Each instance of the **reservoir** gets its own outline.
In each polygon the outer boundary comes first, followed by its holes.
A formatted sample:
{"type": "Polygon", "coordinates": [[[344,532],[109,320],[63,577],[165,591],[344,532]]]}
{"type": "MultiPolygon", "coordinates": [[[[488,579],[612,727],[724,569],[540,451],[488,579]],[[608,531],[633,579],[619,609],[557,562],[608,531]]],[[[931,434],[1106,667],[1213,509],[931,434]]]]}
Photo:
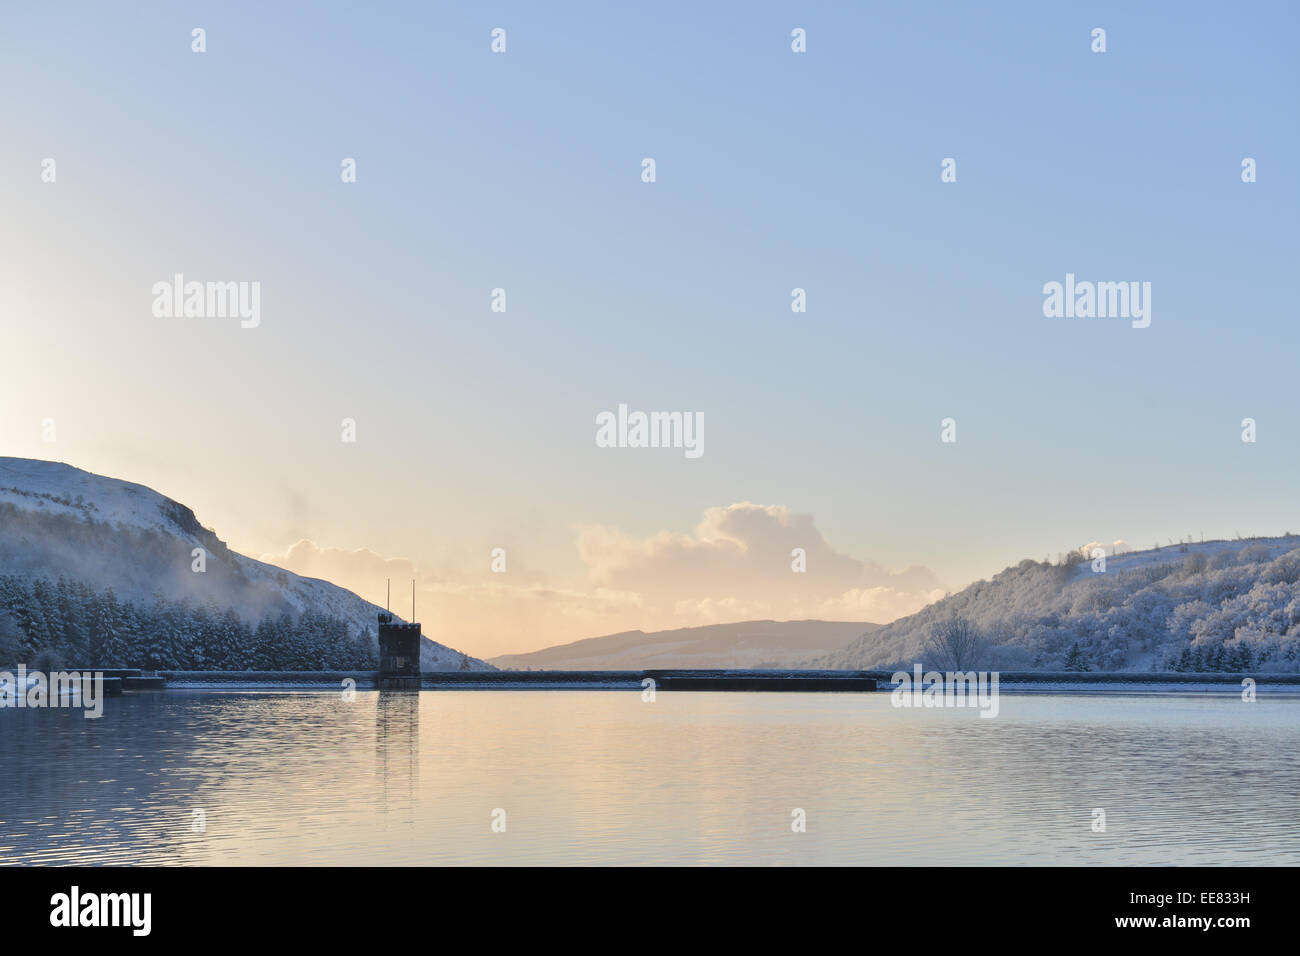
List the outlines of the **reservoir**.
{"type": "Polygon", "coordinates": [[[1300,698],[1172,693],[1122,696],[1003,693],[997,719],[981,719],[976,709],[895,709],[888,694],[780,693],[619,693],[445,690],[425,693],[171,689],[111,699],[97,721],[72,710],[0,710],[0,863],[95,864],[1115,864],[1300,864],[1300,698]]]}

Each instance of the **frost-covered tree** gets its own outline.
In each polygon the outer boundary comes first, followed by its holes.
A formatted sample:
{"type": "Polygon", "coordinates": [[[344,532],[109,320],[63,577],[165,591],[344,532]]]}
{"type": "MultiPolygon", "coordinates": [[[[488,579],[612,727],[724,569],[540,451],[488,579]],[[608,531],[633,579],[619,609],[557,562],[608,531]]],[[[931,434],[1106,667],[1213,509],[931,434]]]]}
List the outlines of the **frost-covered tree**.
{"type": "Polygon", "coordinates": [[[23,634],[15,617],[9,611],[0,609],[0,668],[6,668],[26,660],[26,648],[23,634]]]}
{"type": "Polygon", "coordinates": [[[311,611],[298,616],[283,613],[254,623],[244,620],[234,608],[221,608],[210,602],[200,605],[168,600],[160,593],[145,607],[119,601],[111,588],[99,593],[79,582],[66,581],[62,588],[47,581],[28,582],[11,575],[0,576],[0,665],[29,663],[41,653],[79,667],[137,667],[161,670],[216,669],[280,669],[284,670],[369,669],[378,664],[373,632],[352,633],[346,620],[311,611]],[[53,598],[61,598],[51,612],[61,624],[50,626],[45,608],[53,598]]]}
{"type": "Polygon", "coordinates": [[[968,619],[955,616],[936,622],[931,628],[930,640],[926,647],[927,656],[938,666],[949,671],[965,671],[975,666],[987,647],[988,642],[975,625],[968,619]]]}
{"type": "Polygon", "coordinates": [[[1238,668],[1247,654],[1253,669],[1300,671],[1300,551],[1294,539],[1276,538],[1237,543],[1221,541],[1189,545],[1189,551],[1132,552],[1110,561],[1104,573],[1094,572],[1089,564],[1063,559],[1055,566],[1026,560],[900,620],[869,633],[826,661],[834,666],[876,668],[906,666],[928,654],[935,629],[953,616],[964,619],[992,639],[986,657],[992,666],[1007,666],[1019,661],[1043,667],[1058,666],[1075,642],[1091,666],[1107,670],[1238,668]]]}

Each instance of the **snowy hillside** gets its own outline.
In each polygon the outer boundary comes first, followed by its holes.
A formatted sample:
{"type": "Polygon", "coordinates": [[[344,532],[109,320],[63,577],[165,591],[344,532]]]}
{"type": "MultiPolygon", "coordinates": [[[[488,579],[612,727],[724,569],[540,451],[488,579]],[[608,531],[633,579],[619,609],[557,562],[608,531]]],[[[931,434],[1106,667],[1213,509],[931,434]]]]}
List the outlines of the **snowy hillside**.
{"type": "Polygon", "coordinates": [[[1067,665],[1094,670],[1300,670],[1300,535],[1183,544],[1107,557],[1104,570],[1094,570],[1093,563],[1077,551],[1059,564],[1027,560],[863,637],[819,663],[840,668],[889,668],[927,661],[927,643],[936,625],[956,617],[973,623],[988,643],[980,665],[1005,669],[1065,669],[1067,665]]]}
{"type": "MultiPolygon", "coordinates": [[[[62,463],[0,457],[0,575],[27,581],[67,579],[97,591],[111,588],[117,600],[146,604],[161,594],[168,600],[233,610],[247,623],[287,614],[296,619],[305,612],[345,620],[354,635],[366,634],[373,645],[380,608],[329,582],[303,577],[242,555],[228,548],[212,531],[203,527],[189,508],[142,485],[91,474],[62,463]],[[205,549],[206,569],[201,574],[193,570],[195,548],[205,549]]],[[[491,669],[489,665],[426,639],[420,660],[425,670],[491,669]]]]}

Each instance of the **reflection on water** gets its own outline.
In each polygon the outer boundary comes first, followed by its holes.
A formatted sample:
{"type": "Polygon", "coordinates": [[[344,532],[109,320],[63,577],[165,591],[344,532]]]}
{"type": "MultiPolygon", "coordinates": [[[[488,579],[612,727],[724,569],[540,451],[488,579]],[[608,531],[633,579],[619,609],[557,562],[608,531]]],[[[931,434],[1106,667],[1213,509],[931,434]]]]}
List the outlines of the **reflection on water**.
{"type": "Polygon", "coordinates": [[[375,706],[375,778],[381,797],[378,807],[380,814],[390,815],[401,814],[404,809],[408,819],[413,818],[419,774],[419,707],[420,693],[416,691],[393,691],[374,695],[377,699],[375,706]]]}
{"type": "Polygon", "coordinates": [[[1015,863],[1300,864],[1300,828],[1295,801],[1300,789],[1300,700],[1163,697],[1124,698],[1003,695],[998,719],[980,719],[976,710],[895,710],[886,695],[660,693],[653,704],[625,692],[492,692],[358,693],[350,703],[339,693],[171,691],[109,700],[103,719],[86,721],[77,710],[0,710],[0,862],[248,864],[451,863],[1015,863]],[[791,832],[793,809],[807,812],[807,832],[791,832]],[[1106,812],[1106,833],[1092,831],[1094,807],[1106,812]],[[506,832],[491,829],[495,809],[506,811],[506,832]],[[204,810],[206,830],[194,831],[195,809],[204,810]]]}

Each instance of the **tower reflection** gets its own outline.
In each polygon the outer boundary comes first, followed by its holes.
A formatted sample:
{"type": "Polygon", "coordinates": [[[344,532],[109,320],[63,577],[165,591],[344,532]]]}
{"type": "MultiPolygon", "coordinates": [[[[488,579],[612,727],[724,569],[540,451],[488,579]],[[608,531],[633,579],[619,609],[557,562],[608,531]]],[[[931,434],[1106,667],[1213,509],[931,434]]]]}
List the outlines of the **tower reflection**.
{"type": "Polygon", "coordinates": [[[377,695],[376,718],[376,773],[379,778],[380,808],[383,813],[390,813],[411,809],[415,803],[419,777],[419,719],[420,691],[384,690],[377,695]]]}

